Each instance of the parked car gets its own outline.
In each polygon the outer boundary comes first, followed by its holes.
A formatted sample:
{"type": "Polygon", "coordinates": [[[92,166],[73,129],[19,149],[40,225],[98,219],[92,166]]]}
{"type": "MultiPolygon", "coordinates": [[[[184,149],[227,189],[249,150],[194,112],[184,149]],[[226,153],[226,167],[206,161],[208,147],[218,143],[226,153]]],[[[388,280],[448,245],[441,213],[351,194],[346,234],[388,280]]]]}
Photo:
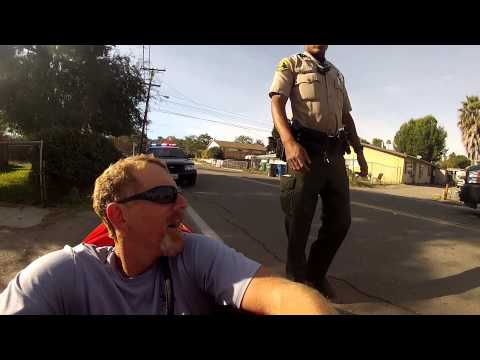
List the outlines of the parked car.
{"type": "Polygon", "coordinates": [[[460,188],[465,184],[466,171],[458,171],[457,173],[456,171],[455,178],[456,186],[460,188]]]}
{"type": "Polygon", "coordinates": [[[460,199],[464,204],[466,206],[473,208],[477,208],[477,204],[480,203],[480,165],[475,165],[467,168],[466,171],[465,180],[464,178],[465,184],[461,188],[459,195],[460,199]]]}
{"type": "Polygon", "coordinates": [[[195,185],[197,176],[197,171],[193,162],[183,151],[174,144],[163,144],[159,145],[150,145],[147,152],[164,161],[167,165],[171,175],[176,182],[182,185],[195,185]]]}

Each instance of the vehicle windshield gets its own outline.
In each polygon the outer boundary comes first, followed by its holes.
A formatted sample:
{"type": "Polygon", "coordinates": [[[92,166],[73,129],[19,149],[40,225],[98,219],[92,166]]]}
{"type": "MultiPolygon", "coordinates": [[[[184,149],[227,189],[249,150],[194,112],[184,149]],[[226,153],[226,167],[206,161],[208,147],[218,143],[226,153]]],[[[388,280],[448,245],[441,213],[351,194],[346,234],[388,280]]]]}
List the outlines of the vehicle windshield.
{"type": "Polygon", "coordinates": [[[182,149],[177,148],[159,147],[161,148],[152,148],[151,147],[150,152],[154,154],[155,157],[164,158],[187,158],[186,154],[181,150],[182,149]]]}

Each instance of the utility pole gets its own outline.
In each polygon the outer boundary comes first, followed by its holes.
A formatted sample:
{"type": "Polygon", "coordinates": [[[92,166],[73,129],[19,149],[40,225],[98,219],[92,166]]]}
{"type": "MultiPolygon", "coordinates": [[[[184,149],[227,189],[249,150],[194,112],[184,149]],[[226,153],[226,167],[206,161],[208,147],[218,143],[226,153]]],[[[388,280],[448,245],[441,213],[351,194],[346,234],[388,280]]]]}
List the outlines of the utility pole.
{"type": "Polygon", "coordinates": [[[150,77],[148,85],[147,96],[145,108],[143,121],[142,126],[142,130],[141,134],[139,151],[142,153],[145,153],[144,138],[146,125],[147,121],[147,117],[149,104],[151,87],[152,87],[152,82],[154,74],[152,70],[150,73],[150,77]]]}
{"type": "Polygon", "coordinates": [[[143,83],[147,86],[147,95],[145,108],[142,126],[142,130],[141,135],[139,150],[140,153],[145,153],[146,149],[146,141],[144,145],[144,137],[146,137],[146,128],[148,120],[148,115],[149,105],[151,94],[151,87],[162,87],[158,84],[153,84],[154,76],[156,72],[165,72],[167,69],[160,69],[152,68],[150,64],[150,46],[149,44],[148,54],[149,52],[148,58],[148,62],[146,65],[144,55],[145,57],[145,46],[142,47],[143,51],[143,60],[142,58],[143,63],[141,69],[144,73],[148,71],[149,73],[149,80],[148,84],[143,83]]]}

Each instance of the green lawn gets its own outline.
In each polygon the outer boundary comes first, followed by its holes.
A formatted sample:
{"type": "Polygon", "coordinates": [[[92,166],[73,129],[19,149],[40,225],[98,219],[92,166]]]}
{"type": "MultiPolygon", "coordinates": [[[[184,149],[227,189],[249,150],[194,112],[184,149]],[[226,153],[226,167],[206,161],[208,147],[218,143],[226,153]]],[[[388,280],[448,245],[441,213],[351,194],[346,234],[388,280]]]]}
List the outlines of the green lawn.
{"type": "MultiPolygon", "coordinates": [[[[0,202],[5,202],[19,204],[37,205],[40,204],[40,189],[31,183],[29,177],[32,167],[30,163],[10,163],[7,169],[0,170],[0,202]]],[[[92,204],[91,196],[92,190],[80,192],[73,190],[68,193],[62,194],[50,194],[47,198],[47,205],[52,206],[58,206],[71,208],[92,209],[92,204]]]]}
{"type": "Polygon", "coordinates": [[[29,179],[29,175],[31,171],[31,164],[20,164],[10,163],[7,169],[0,171],[0,201],[14,203],[31,204],[35,202],[39,196],[38,192],[30,182],[29,179]]]}

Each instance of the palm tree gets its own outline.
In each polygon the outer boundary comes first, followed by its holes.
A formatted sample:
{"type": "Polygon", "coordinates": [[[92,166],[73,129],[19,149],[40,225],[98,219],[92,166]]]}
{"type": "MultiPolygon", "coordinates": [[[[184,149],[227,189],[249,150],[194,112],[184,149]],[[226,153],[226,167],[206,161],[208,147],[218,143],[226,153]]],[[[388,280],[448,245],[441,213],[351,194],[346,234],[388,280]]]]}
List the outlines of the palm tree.
{"type": "Polygon", "coordinates": [[[459,118],[458,125],[462,133],[462,141],[467,152],[469,159],[474,163],[480,160],[480,100],[478,96],[467,96],[466,101],[462,102],[462,107],[459,111],[459,118]]]}

